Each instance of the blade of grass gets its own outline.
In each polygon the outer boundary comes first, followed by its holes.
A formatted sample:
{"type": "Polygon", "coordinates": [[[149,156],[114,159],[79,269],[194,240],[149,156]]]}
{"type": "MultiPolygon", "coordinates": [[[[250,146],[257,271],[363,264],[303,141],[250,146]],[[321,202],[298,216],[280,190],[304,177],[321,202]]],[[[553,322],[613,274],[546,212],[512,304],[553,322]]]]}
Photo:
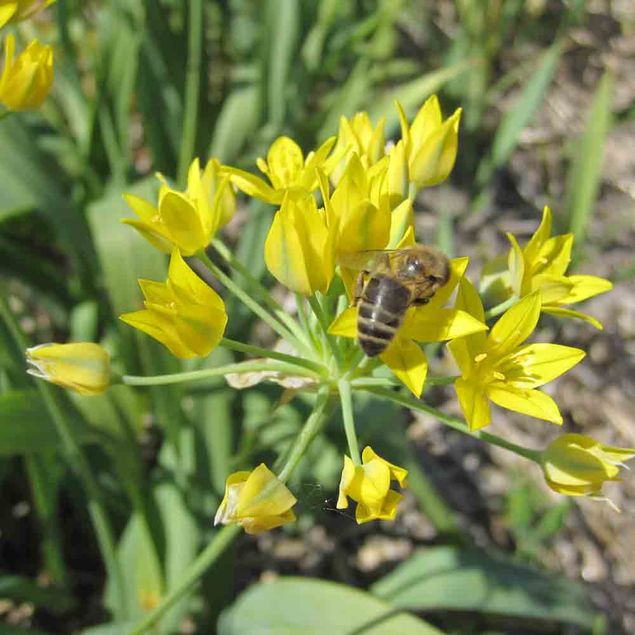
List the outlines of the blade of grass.
{"type": "Polygon", "coordinates": [[[572,161],[567,180],[567,196],[565,205],[568,221],[568,231],[574,234],[575,254],[578,254],[586,234],[587,228],[592,216],[601,181],[605,140],[611,126],[612,116],[611,112],[614,81],[613,73],[608,69],[602,77],[595,91],[584,131],[580,139],[573,147],[572,161]]]}

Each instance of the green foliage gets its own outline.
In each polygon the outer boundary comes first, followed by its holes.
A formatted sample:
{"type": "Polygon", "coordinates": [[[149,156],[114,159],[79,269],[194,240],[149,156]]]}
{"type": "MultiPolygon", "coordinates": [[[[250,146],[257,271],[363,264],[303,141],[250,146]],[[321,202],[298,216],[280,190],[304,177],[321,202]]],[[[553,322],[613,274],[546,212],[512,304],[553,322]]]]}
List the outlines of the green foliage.
{"type": "MultiPolygon", "coordinates": [[[[12,313],[45,317],[16,335],[7,319],[0,319],[0,459],[15,457],[20,471],[2,470],[2,482],[27,481],[42,541],[25,572],[46,571],[56,586],[43,589],[25,576],[0,576],[0,596],[34,604],[37,615],[68,614],[70,623],[121,618],[83,631],[92,635],[127,632],[164,597],[176,591],[211,538],[211,520],[229,472],[287,452],[311,406],[301,399],[280,406],[280,390],[267,387],[239,393],[214,380],[191,390],[170,386],[133,391],[121,386],[100,397],[46,399],[24,372],[21,347],[47,339],[100,341],[112,352],[115,372],[169,373],[231,363],[240,356],[220,352],[203,361],[182,362],[118,321],[118,314],[142,307],[137,278],[165,280],[167,259],[118,221],[131,213],[120,194],[128,191],[153,201],[157,191],[156,169],[176,181],[194,156],[217,156],[224,162],[249,167],[278,134],[293,134],[307,150],[337,131],[339,118],[364,108],[374,121],[386,114],[390,134],[398,128],[392,101],[397,98],[411,115],[431,93],[439,92],[446,115],[457,104],[465,107],[466,150],[459,153],[459,174],[469,184],[472,208],[517,148],[521,134],[541,106],[560,64],[569,26],[582,18],[584,9],[560,9],[557,26],[541,16],[528,17],[521,2],[457,2],[453,33],[439,28],[432,3],[419,0],[349,2],[293,0],[207,2],[58,0],[42,20],[13,27],[25,38],[35,34],[56,44],[54,92],[42,112],[0,120],[0,296],[26,307],[12,313]],[[66,562],[75,538],[61,535],[62,502],[93,511],[101,502],[87,490],[76,458],[61,438],[55,410],[61,410],[73,440],[87,456],[108,523],[94,523],[96,541],[86,547],[101,579],[89,591],[91,605],[102,603],[104,614],[86,616],[75,595],[81,575],[66,562]],[[511,46],[541,40],[550,44],[537,60],[529,54],[520,68],[495,82],[497,69],[511,46]],[[510,87],[517,91],[515,105],[505,113],[492,108],[510,87]],[[203,17],[200,30],[192,27],[197,6],[203,17]]],[[[372,623],[372,633],[437,633],[421,619],[395,609],[475,611],[587,625],[595,617],[579,588],[481,553],[442,547],[419,554],[372,587],[372,594],[333,582],[288,578],[249,587],[221,616],[219,633],[245,633],[262,624],[313,632],[353,630],[372,623]]],[[[612,76],[607,72],[598,85],[581,140],[575,145],[567,189],[568,225],[578,238],[586,235],[598,190],[603,145],[611,124],[612,76]]],[[[364,435],[390,448],[411,470],[411,487],[418,504],[444,538],[465,541],[453,512],[439,496],[402,434],[394,441],[395,405],[378,408],[376,399],[364,408],[364,435]]],[[[161,620],[156,633],[174,633],[185,616],[192,616],[200,632],[214,632],[216,615],[231,601],[243,545],[216,562],[199,589],[193,583],[161,620]]],[[[565,506],[545,509],[520,489],[508,499],[508,522],[521,556],[532,560],[564,521],[565,506]]],[[[233,234],[232,250],[255,278],[269,285],[261,250],[273,210],[254,200],[242,213],[248,221],[233,234]]],[[[331,428],[310,451],[296,478],[297,484],[324,483],[330,497],[340,475],[342,439],[331,428]]],[[[240,305],[228,303],[233,317],[228,334],[253,334],[254,320],[240,305]]],[[[454,221],[442,209],[439,240],[451,252],[454,221]]],[[[313,522],[316,510],[306,504],[303,522],[313,522]]],[[[15,632],[3,624],[0,634],[15,632]]]]}

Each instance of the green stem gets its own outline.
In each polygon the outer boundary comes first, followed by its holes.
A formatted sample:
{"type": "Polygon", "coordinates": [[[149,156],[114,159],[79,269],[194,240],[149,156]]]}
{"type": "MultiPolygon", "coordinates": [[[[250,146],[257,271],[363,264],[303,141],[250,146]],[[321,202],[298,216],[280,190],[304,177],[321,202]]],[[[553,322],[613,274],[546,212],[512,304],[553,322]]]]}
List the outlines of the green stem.
{"type": "Polygon", "coordinates": [[[330,351],[333,358],[339,366],[340,356],[337,346],[328,332],[330,322],[321,305],[317,297],[314,295],[308,298],[308,302],[317,320],[320,325],[323,336],[323,340],[330,351]]]}
{"type": "Polygon", "coordinates": [[[279,360],[291,364],[297,365],[319,373],[323,372],[323,367],[318,363],[299,357],[278,352],[273,350],[267,349],[225,338],[222,339],[219,345],[227,349],[279,360]]]}
{"type": "Polygon", "coordinates": [[[280,472],[278,478],[281,482],[286,483],[294,470],[305,453],[307,448],[320,430],[328,417],[329,412],[328,405],[330,400],[328,388],[323,387],[318,394],[314,410],[308,418],[296,440],[295,443],[280,472]]]}
{"type": "Polygon", "coordinates": [[[185,82],[184,115],[181,144],[179,154],[177,176],[178,184],[184,186],[189,165],[194,155],[198,114],[200,86],[200,68],[202,53],[203,25],[203,0],[190,0],[188,4],[189,8],[188,39],[188,52],[186,78],[185,82]]]}
{"type": "Polygon", "coordinates": [[[259,372],[264,371],[279,372],[284,374],[304,376],[318,379],[314,371],[297,366],[281,362],[263,361],[247,361],[218,367],[171,374],[151,376],[142,376],[124,375],[121,379],[123,384],[135,386],[151,386],[181,383],[200,380],[227,375],[233,373],[259,372]]]}
{"type": "Polygon", "coordinates": [[[344,428],[351,460],[357,465],[361,465],[361,458],[355,428],[353,413],[353,407],[351,389],[350,383],[343,379],[338,382],[338,388],[339,392],[343,418],[344,428]]]}
{"type": "Polygon", "coordinates": [[[222,258],[248,282],[253,289],[269,307],[277,318],[291,331],[301,340],[304,334],[297,322],[275,299],[264,285],[252,275],[242,262],[236,258],[222,241],[215,239],[212,244],[222,258]]]}
{"type": "Polygon", "coordinates": [[[414,398],[408,395],[388,389],[379,387],[370,387],[363,389],[377,396],[387,398],[405,407],[424,412],[433,416],[445,424],[462,433],[482,440],[497,446],[513,452],[518,455],[540,464],[540,452],[526,448],[505,440],[493,434],[482,431],[470,431],[465,422],[459,418],[449,415],[414,398]]]}
{"type": "Polygon", "coordinates": [[[159,605],[155,607],[151,613],[145,617],[130,631],[130,635],[140,635],[151,629],[170,608],[197,583],[202,575],[210,568],[237,536],[240,531],[240,525],[229,525],[216,532],[210,542],[189,567],[185,575],[180,581],[165,597],[159,605]]]}
{"type": "MultiPolygon", "coordinates": [[[[128,596],[125,590],[123,573],[117,558],[115,536],[101,496],[101,492],[93,475],[93,470],[81,447],[74,438],[71,426],[59,406],[53,387],[45,381],[37,381],[36,385],[54,424],[69,464],[79,477],[86,494],[89,514],[96,534],[98,544],[114,594],[117,599],[115,615],[116,620],[125,620],[128,615],[128,596]]],[[[13,316],[3,298],[0,297],[0,313],[18,348],[24,351],[28,346],[13,316]]]]}
{"type": "Polygon", "coordinates": [[[306,352],[310,352],[305,343],[301,341],[293,334],[280,322],[256,301],[244,290],[240,287],[226,274],[217,266],[212,262],[204,251],[200,251],[197,255],[200,260],[205,264],[210,271],[225,287],[251,310],[256,315],[264,322],[270,326],[279,336],[294,344],[298,350],[302,349],[306,352]]]}
{"type": "Polygon", "coordinates": [[[515,294],[503,302],[493,307],[485,312],[485,319],[488,320],[501,314],[518,302],[518,298],[515,294]]]}

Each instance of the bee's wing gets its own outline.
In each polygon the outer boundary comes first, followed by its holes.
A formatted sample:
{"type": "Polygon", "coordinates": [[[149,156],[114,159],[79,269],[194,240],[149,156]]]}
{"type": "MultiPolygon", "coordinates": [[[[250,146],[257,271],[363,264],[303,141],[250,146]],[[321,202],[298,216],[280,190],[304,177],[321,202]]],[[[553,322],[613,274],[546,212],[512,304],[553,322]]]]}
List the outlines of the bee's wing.
{"type": "Polygon", "coordinates": [[[402,249],[389,249],[385,250],[367,250],[352,252],[342,252],[338,257],[338,264],[343,267],[359,271],[364,270],[372,270],[381,265],[386,265],[390,262],[391,258],[404,251],[402,249]]]}

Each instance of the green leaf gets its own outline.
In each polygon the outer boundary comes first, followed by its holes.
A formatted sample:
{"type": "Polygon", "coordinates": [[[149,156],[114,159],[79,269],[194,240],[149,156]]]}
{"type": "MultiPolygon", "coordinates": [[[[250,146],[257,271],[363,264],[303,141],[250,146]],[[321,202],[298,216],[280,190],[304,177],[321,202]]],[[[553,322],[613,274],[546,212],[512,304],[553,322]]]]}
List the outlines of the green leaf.
{"type": "Polygon", "coordinates": [[[277,128],[283,126],[288,98],[287,92],[291,86],[288,76],[295,60],[300,31],[300,16],[299,3],[295,0],[268,0],[266,9],[267,21],[266,31],[263,35],[263,40],[269,48],[267,52],[267,97],[269,112],[269,119],[277,128]]]}
{"type": "Polygon", "coordinates": [[[490,159],[479,166],[478,180],[482,184],[488,179],[492,171],[506,162],[516,145],[523,129],[528,125],[544,98],[555,73],[562,50],[562,41],[556,41],[543,55],[537,68],[519,95],[515,105],[504,116],[497,130],[493,141],[490,159]]]}
{"type": "Polygon", "coordinates": [[[248,86],[234,89],[225,100],[217,120],[209,151],[210,156],[217,157],[224,163],[229,163],[236,160],[251,135],[256,131],[261,115],[260,89],[256,86],[248,86]]]}
{"type": "Polygon", "coordinates": [[[240,595],[236,602],[222,613],[218,627],[218,635],[240,635],[265,631],[273,635],[291,635],[299,632],[305,635],[321,635],[326,632],[335,635],[358,633],[366,635],[440,635],[440,631],[412,615],[404,613],[360,590],[332,582],[295,577],[282,577],[270,583],[256,584],[240,595]]]}
{"type": "Polygon", "coordinates": [[[611,111],[614,81],[613,74],[607,70],[599,82],[592,101],[583,135],[573,149],[572,162],[567,181],[567,192],[566,207],[568,219],[568,231],[574,234],[574,242],[579,250],[594,209],[601,181],[605,140],[611,126],[612,116],[611,111]]]}
{"type": "MultiPolygon", "coordinates": [[[[164,280],[166,275],[166,258],[146,242],[136,231],[120,222],[123,217],[135,217],[123,199],[121,191],[111,193],[89,206],[88,217],[104,278],[104,282],[113,309],[116,314],[141,308],[141,295],[137,278],[164,280]]],[[[156,199],[157,185],[158,181],[153,178],[148,178],[129,187],[124,190],[151,201],[156,199]]]]}
{"type": "Polygon", "coordinates": [[[554,620],[588,627],[598,616],[591,610],[588,597],[580,585],[559,577],[491,555],[483,551],[449,546],[428,549],[416,553],[392,572],[371,586],[372,593],[397,607],[420,611],[425,610],[440,610],[473,611],[541,620],[554,620]]]}
{"type": "MultiPolygon", "coordinates": [[[[61,441],[45,407],[41,401],[37,390],[28,390],[8,392],[0,396],[0,455],[24,454],[61,448],[61,441]]],[[[96,440],[96,436],[75,417],[68,417],[76,439],[84,443],[96,440]]]]}
{"type": "MultiPolygon", "coordinates": [[[[14,575],[5,575],[0,577],[0,597],[4,599],[9,599],[16,603],[23,603],[27,602],[32,604],[39,608],[45,609],[54,613],[63,613],[73,608],[75,604],[74,598],[66,591],[53,587],[44,587],[26,577],[14,575]]],[[[23,633],[27,631],[19,631],[23,633]]]]}

